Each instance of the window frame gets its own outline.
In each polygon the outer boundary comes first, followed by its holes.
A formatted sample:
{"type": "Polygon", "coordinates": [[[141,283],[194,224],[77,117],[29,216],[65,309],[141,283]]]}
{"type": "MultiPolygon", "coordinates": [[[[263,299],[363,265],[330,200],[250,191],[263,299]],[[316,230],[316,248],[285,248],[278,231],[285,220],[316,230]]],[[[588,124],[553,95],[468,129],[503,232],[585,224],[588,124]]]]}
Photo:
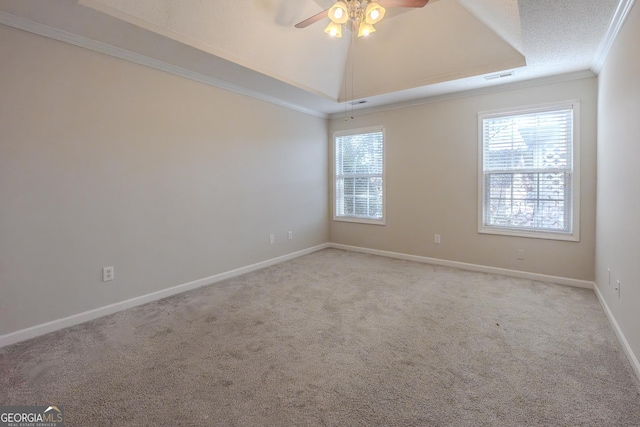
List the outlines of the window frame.
{"type": "Polygon", "coordinates": [[[580,241],[580,117],[580,100],[569,100],[565,101],[487,111],[478,112],[478,233],[519,237],[545,239],[576,242],[580,241]],[[512,116],[541,112],[547,112],[571,108],[573,112],[573,152],[571,180],[572,190],[570,211],[568,217],[572,222],[571,232],[537,231],[514,227],[499,227],[485,225],[485,186],[484,155],[483,120],[497,117],[512,116]]]}
{"type": "Polygon", "coordinates": [[[369,127],[337,131],[333,133],[332,142],[332,163],[331,167],[332,171],[332,213],[333,221],[355,223],[385,226],[387,217],[386,208],[386,129],[383,125],[369,127]],[[376,132],[382,132],[382,219],[367,218],[355,216],[337,216],[337,192],[336,147],[337,138],[346,136],[373,133],[376,132]]]}

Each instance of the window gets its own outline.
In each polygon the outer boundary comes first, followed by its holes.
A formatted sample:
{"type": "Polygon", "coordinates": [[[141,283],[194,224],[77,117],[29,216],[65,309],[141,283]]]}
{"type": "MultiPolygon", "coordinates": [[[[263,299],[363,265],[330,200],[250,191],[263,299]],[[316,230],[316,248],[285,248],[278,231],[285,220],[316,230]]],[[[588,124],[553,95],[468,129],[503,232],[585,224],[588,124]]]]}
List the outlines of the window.
{"type": "Polygon", "coordinates": [[[525,109],[479,114],[480,153],[479,232],[497,234],[579,241],[579,193],[578,134],[579,102],[572,101],[566,103],[542,106],[525,109]]]}
{"type": "Polygon", "coordinates": [[[334,152],[335,170],[334,193],[335,197],[334,210],[334,220],[359,222],[384,225],[384,145],[385,133],[383,127],[370,128],[338,133],[334,134],[334,152]]]}

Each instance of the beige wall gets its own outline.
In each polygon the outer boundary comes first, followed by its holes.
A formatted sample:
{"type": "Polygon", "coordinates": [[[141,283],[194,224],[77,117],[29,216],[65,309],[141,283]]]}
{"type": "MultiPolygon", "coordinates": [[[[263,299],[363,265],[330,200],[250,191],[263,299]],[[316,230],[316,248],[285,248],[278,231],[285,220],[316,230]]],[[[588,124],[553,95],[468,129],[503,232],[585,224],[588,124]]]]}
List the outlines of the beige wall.
{"type": "Polygon", "coordinates": [[[638,164],[640,157],[640,50],[637,45],[640,38],[640,5],[636,2],[609,54],[599,78],[598,133],[598,190],[596,245],[596,283],[636,356],[640,358],[640,168],[638,164]],[[614,285],[616,280],[622,281],[619,298],[614,285]],[[609,285],[607,268],[611,268],[611,284],[609,285]]]}
{"type": "Polygon", "coordinates": [[[321,244],[327,242],[327,121],[35,35],[0,25],[0,308],[0,335],[321,244]],[[115,265],[115,282],[101,283],[101,267],[115,265]],[[277,244],[269,245],[268,234],[276,233],[277,244]],[[286,241],[286,230],[294,231],[294,240],[286,241]]]}
{"type": "Polygon", "coordinates": [[[339,130],[379,125],[386,126],[386,194],[387,226],[366,225],[332,221],[330,225],[330,242],[448,260],[593,281],[594,272],[595,183],[596,151],[596,103],[597,83],[595,77],[579,80],[455,99],[357,116],[354,120],[335,119],[330,122],[330,133],[339,130]],[[478,194],[478,144],[477,113],[483,111],[561,101],[579,99],[581,103],[581,241],[577,243],[479,234],[477,230],[478,194]],[[525,250],[525,261],[518,261],[516,257],[518,249],[525,250]],[[442,244],[433,244],[436,233],[441,235],[442,244]]]}

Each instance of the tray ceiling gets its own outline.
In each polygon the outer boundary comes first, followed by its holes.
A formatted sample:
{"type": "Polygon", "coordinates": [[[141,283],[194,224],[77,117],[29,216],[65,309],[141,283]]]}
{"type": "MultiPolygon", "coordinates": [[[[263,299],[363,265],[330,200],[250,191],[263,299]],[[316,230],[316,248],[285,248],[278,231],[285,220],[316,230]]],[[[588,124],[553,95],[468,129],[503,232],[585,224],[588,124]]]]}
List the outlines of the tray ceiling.
{"type": "Polygon", "coordinates": [[[121,58],[130,55],[146,58],[135,62],[165,64],[167,70],[232,89],[253,93],[288,106],[321,114],[335,113],[344,110],[343,102],[366,99],[368,107],[505,83],[592,69],[597,52],[618,5],[618,0],[433,0],[422,9],[390,9],[385,19],[376,26],[378,31],[367,38],[356,39],[347,31],[341,39],[331,39],[324,33],[325,19],[304,29],[295,29],[294,24],[332,5],[332,0],[112,0],[60,0],[45,2],[38,0],[0,0],[0,22],[19,27],[38,26],[39,32],[49,36],[57,31],[80,37],[86,48],[87,40],[99,43],[99,50],[117,49],[121,58]],[[486,81],[485,76],[506,71],[513,71],[513,77],[486,81]]]}

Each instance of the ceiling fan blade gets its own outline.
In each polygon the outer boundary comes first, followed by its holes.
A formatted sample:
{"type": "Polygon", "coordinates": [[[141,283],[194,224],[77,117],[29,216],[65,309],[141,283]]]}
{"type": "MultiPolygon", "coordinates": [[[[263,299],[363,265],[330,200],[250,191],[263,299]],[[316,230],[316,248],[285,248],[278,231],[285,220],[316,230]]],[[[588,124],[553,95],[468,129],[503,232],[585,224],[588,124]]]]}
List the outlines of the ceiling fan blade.
{"type": "Polygon", "coordinates": [[[386,8],[421,8],[425,6],[430,0],[379,0],[380,5],[386,8]]]}
{"type": "Polygon", "coordinates": [[[327,9],[323,11],[306,19],[295,25],[296,28],[304,28],[328,16],[328,10],[330,9],[327,9]]]}

